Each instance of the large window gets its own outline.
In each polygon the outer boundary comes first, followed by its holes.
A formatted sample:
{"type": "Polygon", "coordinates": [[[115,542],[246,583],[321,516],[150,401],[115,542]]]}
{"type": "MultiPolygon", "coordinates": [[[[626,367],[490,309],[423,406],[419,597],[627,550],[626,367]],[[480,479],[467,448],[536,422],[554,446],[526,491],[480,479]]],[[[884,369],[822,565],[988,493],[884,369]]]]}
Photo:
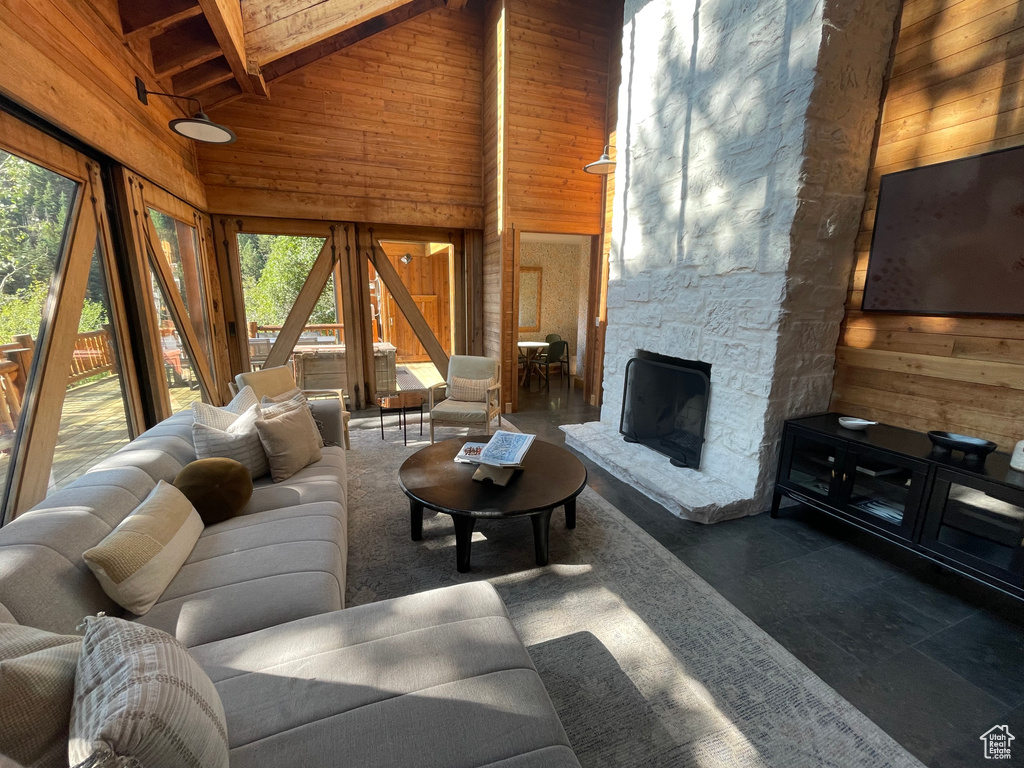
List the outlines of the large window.
{"type": "Polygon", "coordinates": [[[98,461],[126,444],[131,438],[127,416],[122,363],[113,322],[113,311],[102,251],[98,246],[94,253],[74,351],[48,489],[52,490],[64,487],[98,461]]]}
{"type": "MultiPolygon", "coordinates": [[[[241,233],[237,236],[246,317],[248,328],[250,361],[255,369],[261,366],[283,326],[326,241],[319,237],[241,233]]],[[[341,319],[340,299],[332,272],[306,323],[293,352],[305,348],[339,345],[344,343],[344,331],[341,319]]]]}
{"type": "MultiPolygon", "coordinates": [[[[205,289],[198,237],[195,228],[150,207],[149,215],[155,229],[160,248],[157,258],[164,258],[169,266],[175,288],[180,296],[183,307],[200,348],[196,353],[204,355],[209,366],[213,367],[205,289]]],[[[188,407],[190,403],[202,399],[203,394],[198,373],[171,311],[170,300],[161,286],[154,271],[152,275],[152,289],[159,330],[162,358],[173,412],[188,407]]]]}
{"type": "MultiPolygon", "coordinates": [[[[98,215],[92,201],[103,193],[95,189],[86,160],[51,139],[37,135],[25,143],[42,156],[29,159],[14,151],[0,150],[0,496],[5,510],[24,509],[83,473],[85,469],[126,443],[130,436],[118,342],[114,324],[98,215]]],[[[28,136],[32,129],[13,121],[5,126],[14,139],[28,136]]]]}

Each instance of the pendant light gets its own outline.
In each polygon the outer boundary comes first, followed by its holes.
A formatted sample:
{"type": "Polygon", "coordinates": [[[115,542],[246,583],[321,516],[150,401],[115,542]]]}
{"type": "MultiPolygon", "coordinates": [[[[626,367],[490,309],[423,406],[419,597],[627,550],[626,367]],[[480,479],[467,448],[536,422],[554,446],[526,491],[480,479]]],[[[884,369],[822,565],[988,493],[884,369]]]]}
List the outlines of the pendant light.
{"type": "Polygon", "coordinates": [[[583,170],[588,173],[598,175],[609,175],[615,171],[616,161],[611,159],[609,153],[610,145],[605,145],[604,152],[598,160],[585,166],[583,170]]]}
{"type": "Polygon", "coordinates": [[[188,97],[159,92],[149,91],[142,80],[136,76],[135,81],[139,100],[144,104],[148,104],[148,95],[158,95],[173,99],[195,102],[199,108],[192,118],[179,118],[169,122],[169,129],[180,135],[198,142],[218,144],[229,144],[235,142],[237,137],[231,129],[211,121],[202,108],[200,101],[193,97],[188,97]]]}

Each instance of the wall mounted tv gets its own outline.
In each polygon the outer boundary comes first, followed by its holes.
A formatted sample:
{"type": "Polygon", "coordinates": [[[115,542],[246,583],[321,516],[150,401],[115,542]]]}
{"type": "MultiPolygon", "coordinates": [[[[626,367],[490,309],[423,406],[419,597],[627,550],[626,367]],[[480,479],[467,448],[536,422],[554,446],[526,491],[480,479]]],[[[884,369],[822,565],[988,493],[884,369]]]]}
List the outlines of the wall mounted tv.
{"type": "Polygon", "coordinates": [[[866,310],[936,315],[1024,315],[1024,146],[882,176],[862,307],[866,310]]]}

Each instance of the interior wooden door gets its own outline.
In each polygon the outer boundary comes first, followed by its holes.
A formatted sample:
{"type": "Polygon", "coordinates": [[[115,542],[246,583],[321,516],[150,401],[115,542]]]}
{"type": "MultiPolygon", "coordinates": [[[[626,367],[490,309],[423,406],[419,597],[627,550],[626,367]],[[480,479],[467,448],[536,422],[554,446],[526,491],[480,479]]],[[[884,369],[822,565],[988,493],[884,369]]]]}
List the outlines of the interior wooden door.
{"type": "MultiPolygon", "coordinates": [[[[426,362],[430,360],[428,353],[419,341],[408,322],[395,304],[392,296],[388,292],[386,318],[389,325],[387,332],[391,342],[396,348],[396,360],[400,362],[426,362]]],[[[439,301],[437,295],[414,294],[412,297],[417,307],[433,330],[439,326],[439,301]]]]}

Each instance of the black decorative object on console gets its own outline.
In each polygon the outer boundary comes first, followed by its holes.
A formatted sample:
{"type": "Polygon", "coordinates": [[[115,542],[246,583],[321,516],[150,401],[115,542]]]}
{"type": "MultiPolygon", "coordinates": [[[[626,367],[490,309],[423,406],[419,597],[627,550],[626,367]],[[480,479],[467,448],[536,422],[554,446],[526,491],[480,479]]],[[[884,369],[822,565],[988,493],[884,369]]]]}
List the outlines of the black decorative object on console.
{"type": "Polygon", "coordinates": [[[640,443],[668,457],[673,466],[699,469],[702,451],[710,388],[710,364],[673,358],[638,350],[637,356],[627,361],[620,426],[620,432],[626,442],[640,443]]]}
{"type": "Polygon", "coordinates": [[[986,456],[996,450],[997,444],[988,440],[942,431],[931,431],[927,434],[933,445],[932,456],[939,459],[947,459],[952,457],[952,451],[962,451],[964,455],[964,462],[971,464],[983,464],[986,456]]]}

